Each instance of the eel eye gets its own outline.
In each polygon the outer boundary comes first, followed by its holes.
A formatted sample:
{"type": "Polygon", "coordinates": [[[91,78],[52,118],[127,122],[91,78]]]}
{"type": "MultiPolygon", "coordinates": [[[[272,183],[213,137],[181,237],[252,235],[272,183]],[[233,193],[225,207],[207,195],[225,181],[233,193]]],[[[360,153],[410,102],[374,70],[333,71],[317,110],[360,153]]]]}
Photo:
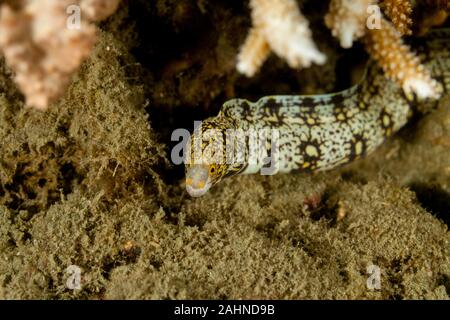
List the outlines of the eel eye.
{"type": "Polygon", "coordinates": [[[212,168],[211,166],[210,171],[211,174],[215,172],[215,168],[213,166],[212,168]]]}

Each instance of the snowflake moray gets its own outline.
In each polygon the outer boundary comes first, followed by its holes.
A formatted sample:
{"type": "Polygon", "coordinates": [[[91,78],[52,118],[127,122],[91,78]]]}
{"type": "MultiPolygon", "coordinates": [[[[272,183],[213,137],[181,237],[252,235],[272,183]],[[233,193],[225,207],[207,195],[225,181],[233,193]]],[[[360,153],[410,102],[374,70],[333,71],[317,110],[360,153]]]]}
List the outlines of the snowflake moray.
{"type": "MultiPolygon", "coordinates": [[[[419,101],[406,96],[399,86],[385,77],[382,71],[373,62],[369,62],[364,77],[359,83],[348,89],[340,92],[321,95],[285,95],[264,97],[254,103],[241,99],[233,99],[226,102],[217,116],[204,120],[201,125],[192,135],[187,149],[185,162],[187,191],[192,196],[200,196],[224,178],[238,174],[249,174],[256,173],[266,166],[268,157],[276,155],[277,163],[273,173],[285,173],[293,171],[317,171],[328,170],[350,162],[372,152],[389,137],[405,125],[413,114],[425,104],[437,105],[436,101],[419,101]],[[273,132],[279,132],[275,135],[268,134],[262,145],[250,143],[249,132],[273,132]],[[230,147],[241,156],[231,161],[226,161],[230,147]],[[257,153],[257,161],[250,161],[252,152],[257,153]],[[234,132],[234,136],[230,139],[230,132],[234,132]]],[[[425,38],[418,39],[414,47],[425,66],[429,68],[434,79],[441,83],[445,93],[450,90],[450,30],[435,30],[425,38]]]]}

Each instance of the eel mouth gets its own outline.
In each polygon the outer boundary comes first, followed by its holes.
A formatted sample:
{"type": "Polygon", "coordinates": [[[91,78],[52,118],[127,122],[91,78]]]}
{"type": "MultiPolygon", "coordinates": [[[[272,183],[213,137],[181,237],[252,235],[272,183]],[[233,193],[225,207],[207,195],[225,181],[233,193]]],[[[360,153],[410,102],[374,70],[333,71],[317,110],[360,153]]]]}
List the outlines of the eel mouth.
{"type": "Polygon", "coordinates": [[[186,189],[190,196],[194,197],[198,197],[202,196],[209,190],[210,186],[210,185],[205,184],[205,187],[201,188],[195,188],[190,185],[186,185],[186,189]]]}
{"type": "Polygon", "coordinates": [[[208,172],[208,167],[203,165],[194,165],[187,170],[186,175],[186,189],[190,196],[195,197],[199,197],[203,195],[210,189],[211,185],[210,178],[208,172]]]}

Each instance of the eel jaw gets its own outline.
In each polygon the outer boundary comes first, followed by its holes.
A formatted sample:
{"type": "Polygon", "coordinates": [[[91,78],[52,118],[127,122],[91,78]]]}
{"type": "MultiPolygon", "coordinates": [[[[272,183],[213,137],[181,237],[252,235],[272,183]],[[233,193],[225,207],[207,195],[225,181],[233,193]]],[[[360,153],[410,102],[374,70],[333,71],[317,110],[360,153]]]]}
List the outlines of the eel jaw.
{"type": "Polygon", "coordinates": [[[199,197],[205,194],[209,190],[212,184],[210,180],[208,167],[203,165],[194,165],[187,169],[186,174],[186,189],[190,196],[195,197],[199,197]]]}
{"type": "Polygon", "coordinates": [[[210,186],[210,184],[205,184],[205,187],[201,188],[195,188],[190,185],[186,185],[186,189],[190,196],[194,197],[198,197],[202,196],[209,190],[210,186]]]}

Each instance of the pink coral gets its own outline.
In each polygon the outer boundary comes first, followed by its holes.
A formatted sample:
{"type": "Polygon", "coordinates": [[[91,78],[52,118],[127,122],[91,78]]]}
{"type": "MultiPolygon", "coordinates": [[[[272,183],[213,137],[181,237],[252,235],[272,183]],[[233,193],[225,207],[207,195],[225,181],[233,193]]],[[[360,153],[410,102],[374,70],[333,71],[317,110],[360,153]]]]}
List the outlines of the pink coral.
{"type": "MultiPolygon", "coordinates": [[[[87,20],[82,18],[81,7],[88,11],[87,4],[98,5],[89,12],[97,18],[104,18],[98,8],[101,1],[87,0],[86,3],[75,0],[27,0],[19,10],[15,11],[7,5],[3,5],[0,12],[0,49],[5,57],[7,63],[15,73],[15,81],[25,96],[27,105],[44,111],[50,103],[54,102],[63,95],[71,80],[72,75],[89,55],[96,41],[96,27],[87,20]],[[75,16],[80,13],[79,17],[75,16]]],[[[109,14],[118,6],[106,7],[109,14]]],[[[119,2],[118,0],[110,2],[119,2]]]]}

